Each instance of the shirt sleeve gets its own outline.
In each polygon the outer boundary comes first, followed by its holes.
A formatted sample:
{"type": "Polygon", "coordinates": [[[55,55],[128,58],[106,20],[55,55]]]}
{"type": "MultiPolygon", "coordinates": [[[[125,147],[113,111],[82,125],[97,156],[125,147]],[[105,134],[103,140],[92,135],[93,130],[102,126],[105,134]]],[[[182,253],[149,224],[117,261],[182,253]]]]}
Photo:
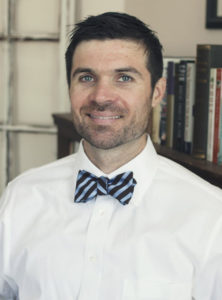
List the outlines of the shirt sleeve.
{"type": "Polygon", "coordinates": [[[194,300],[222,300],[222,216],[217,223],[212,234],[208,249],[207,248],[204,264],[200,273],[196,279],[194,290],[194,300]]]}
{"type": "Polygon", "coordinates": [[[7,276],[6,271],[6,267],[8,260],[9,253],[8,244],[8,230],[6,220],[7,195],[6,197],[7,192],[5,192],[3,196],[0,199],[0,300],[19,300],[17,291],[16,290],[12,288],[13,284],[13,280],[12,280],[7,276]]]}

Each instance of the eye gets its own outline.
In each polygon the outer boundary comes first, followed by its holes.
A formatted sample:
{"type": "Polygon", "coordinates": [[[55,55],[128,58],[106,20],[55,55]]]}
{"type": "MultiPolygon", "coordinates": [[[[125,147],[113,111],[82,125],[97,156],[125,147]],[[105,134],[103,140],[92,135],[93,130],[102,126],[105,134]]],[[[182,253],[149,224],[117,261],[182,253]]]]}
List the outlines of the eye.
{"type": "Polygon", "coordinates": [[[132,81],[132,77],[127,75],[122,75],[119,79],[118,81],[123,82],[127,82],[132,81]]]}
{"type": "Polygon", "coordinates": [[[85,75],[80,77],[80,81],[85,82],[91,82],[95,79],[92,78],[94,77],[90,75],[85,75]]]}

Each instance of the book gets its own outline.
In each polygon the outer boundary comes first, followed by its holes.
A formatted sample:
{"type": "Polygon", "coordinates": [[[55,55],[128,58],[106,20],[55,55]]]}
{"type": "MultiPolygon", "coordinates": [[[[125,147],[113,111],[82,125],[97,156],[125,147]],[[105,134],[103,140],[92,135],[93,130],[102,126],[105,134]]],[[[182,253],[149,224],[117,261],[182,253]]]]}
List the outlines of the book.
{"type": "Polygon", "coordinates": [[[167,113],[166,132],[166,144],[167,146],[172,148],[173,144],[173,137],[174,117],[174,90],[175,70],[175,64],[173,61],[169,61],[168,63],[167,74],[167,113]]]}
{"type": "Polygon", "coordinates": [[[222,45],[214,45],[206,44],[204,45],[197,45],[196,64],[196,90],[195,94],[194,117],[194,121],[193,144],[193,155],[198,158],[205,159],[207,154],[207,144],[208,118],[209,96],[210,74],[210,68],[218,68],[222,67],[222,45]]]}
{"type": "Polygon", "coordinates": [[[165,92],[165,95],[160,105],[161,106],[160,113],[160,118],[159,135],[160,143],[161,145],[165,145],[166,143],[166,130],[167,114],[167,95],[165,92]]]}
{"type": "Polygon", "coordinates": [[[211,162],[213,161],[213,152],[214,132],[214,128],[215,108],[216,88],[217,68],[211,68],[210,71],[210,77],[209,96],[208,115],[208,120],[207,139],[207,146],[206,159],[211,162]]]}
{"type": "Polygon", "coordinates": [[[215,102],[215,108],[214,127],[214,131],[213,150],[213,161],[214,163],[218,163],[219,144],[219,132],[220,112],[221,106],[220,108],[221,88],[222,72],[222,68],[217,68],[216,71],[216,83],[215,102]]]}
{"type": "Polygon", "coordinates": [[[221,81],[221,86],[220,101],[220,113],[219,128],[219,147],[218,160],[218,164],[221,165],[222,165],[222,78],[221,81]]]}
{"type": "Polygon", "coordinates": [[[188,61],[187,63],[186,78],[186,90],[185,105],[185,109],[184,140],[184,152],[188,154],[192,154],[193,133],[193,123],[194,119],[193,114],[193,110],[195,95],[195,78],[196,66],[194,61],[188,61]]]}
{"type": "Polygon", "coordinates": [[[184,136],[185,114],[185,108],[186,86],[186,77],[187,61],[181,60],[175,67],[175,94],[174,115],[174,120],[173,141],[173,148],[178,151],[183,152],[184,150],[184,136]]]}
{"type": "Polygon", "coordinates": [[[153,143],[160,144],[160,138],[159,134],[160,128],[159,130],[160,126],[161,110],[161,106],[160,104],[153,108],[152,117],[152,139],[153,143]]]}

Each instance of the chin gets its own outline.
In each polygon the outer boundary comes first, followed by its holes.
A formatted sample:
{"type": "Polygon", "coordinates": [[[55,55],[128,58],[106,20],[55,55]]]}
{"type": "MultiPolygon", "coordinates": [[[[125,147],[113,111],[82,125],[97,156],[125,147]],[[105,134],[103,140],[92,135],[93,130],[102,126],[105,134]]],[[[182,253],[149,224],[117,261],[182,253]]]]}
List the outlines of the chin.
{"type": "Polygon", "coordinates": [[[141,124],[141,126],[131,126],[125,127],[121,129],[115,130],[111,128],[107,128],[107,126],[99,126],[95,129],[93,129],[88,126],[80,126],[80,125],[75,127],[80,136],[82,136],[85,141],[90,145],[98,149],[109,150],[109,149],[113,149],[122,145],[135,141],[143,135],[146,131],[146,126],[144,126],[148,124],[141,124]]]}
{"type": "Polygon", "coordinates": [[[96,148],[99,149],[107,150],[115,148],[125,143],[125,141],[114,139],[104,138],[106,139],[92,138],[85,136],[86,137],[82,137],[87,141],[87,143],[96,148]]]}
{"type": "Polygon", "coordinates": [[[101,138],[103,137],[99,138],[97,135],[97,138],[90,136],[83,136],[86,142],[95,148],[104,150],[108,150],[113,149],[132,142],[137,140],[142,136],[144,135],[144,132],[140,132],[142,133],[136,135],[130,136],[125,136],[119,135],[110,137],[108,134],[105,137],[101,138]]]}

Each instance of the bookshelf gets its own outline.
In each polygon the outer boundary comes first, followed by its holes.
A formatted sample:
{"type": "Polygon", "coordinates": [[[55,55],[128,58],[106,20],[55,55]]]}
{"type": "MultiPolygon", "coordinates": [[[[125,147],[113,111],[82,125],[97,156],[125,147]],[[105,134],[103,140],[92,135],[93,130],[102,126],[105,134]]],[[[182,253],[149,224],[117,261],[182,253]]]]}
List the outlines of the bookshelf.
{"type": "MultiPolygon", "coordinates": [[[[182,165],[198,175],[209,182],[221,188],[222,188],[222,167],[210,162],[203,160],[197,159],[191,156],[181,152],[179,152],[168,147],[156,144],[153,146],[155,146],[157,153],[174,161],[182,165]]],[[[63,114],[52,114],[54,122],[58,129],[58,133],[57,140],[58,138],[57,147],[58,158],[61,158],[65,156],[70,154],[71,144],[72,143],[77,141],[78,142],[81,138],[75,130],[72,121],[72,117],[70,113],[63,114]]]]}

